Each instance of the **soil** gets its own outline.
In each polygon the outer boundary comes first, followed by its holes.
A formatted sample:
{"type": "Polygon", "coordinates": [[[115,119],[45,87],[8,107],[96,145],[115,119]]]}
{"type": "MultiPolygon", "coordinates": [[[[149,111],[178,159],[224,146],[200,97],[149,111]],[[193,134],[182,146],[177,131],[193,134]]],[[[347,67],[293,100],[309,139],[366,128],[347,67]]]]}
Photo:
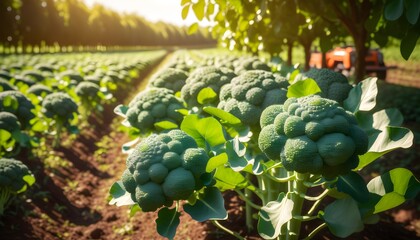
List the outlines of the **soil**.
{"type": "MultiPolygon", "coordinates": [[[[79,134],[75,139],[71,139],[61,147],[50,152],[58,161],[57,166],[52,167],[43,159],[35,157],[28,151],[24,152],[19,156],[32,170],[37,180],[36,184],[26,192],[24,196],[15,199],[14,204],[8,208],[0,223],[0,239],[8,240],[21,239],[102,239],[106,240],[125,239],[165,239],[157,234],[155,222],[157,215],[153,213],[136,213],[133,217],[129,217],[129,208],[109,205],[109,188],[121,175],[125,166],[125,156],[121,152],[121,146],[130,140],[125,134],[115,129],[121,119],[113,113],[114,104],[109,104],[101,116],[95,114],[90,117],[88,126],[83,127],[83,134],[79,134]]],[[[367,225],[363,231],[353,235],[347,239],[370,239],[375,240],[394,239],[420,239],[419,197],[392,211],[387,212],[381,215],[381,221],[375,225],[367,225]]],[[[180,223],[175,239],[236,239],[219,230],[210,223],[199,223],[191,219],[188,214],[182,214],[180,223]]],[[[255,231],[247,234],[242,209],[243,203],[234,192],[225,192],[224,197],[230,220],[220,222],[226,226],[239,232],[248,239],[261,239],[255,231]]],[[[325,230],[316,235],[315,239],[338,239],[325,230]]],[[[127,92],[119,94],[117,103],[128,101],[123,98],[131,95],[127,92]]],[[[147,80],[147,76],[143,76],[136,81],[139,86],[147,80]]],[[[303,233],[312,231],[313,226],[307,226],[302,228],[303,233]]],[[[419,176],[418,166],[415,175],[419,176]]]]}

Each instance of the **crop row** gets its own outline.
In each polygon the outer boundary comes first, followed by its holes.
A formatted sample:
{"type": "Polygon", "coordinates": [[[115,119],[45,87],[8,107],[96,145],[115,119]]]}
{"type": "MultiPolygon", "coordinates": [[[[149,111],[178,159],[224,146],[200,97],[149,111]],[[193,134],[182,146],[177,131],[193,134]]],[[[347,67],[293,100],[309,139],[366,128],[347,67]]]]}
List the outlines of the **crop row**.
{"type": "MultiPolygon", "coordinates": [[[[8,205],[10,197],[25,190],[27,186],[33,184],[35,180],[25,164],[26,159],[18,159],[22,150],[30,151],[39,149],[58,148],[64,139],[71,134],[79,134],[88,123],[89,117],[93,115],[100,116],[106,104],[110,104],[116,101],[116,94],[126,91],[134,79],[150,68],[152,64],[165,55],[165,51],[152,51],[148,52],[97,54],[84,53],[80,54],[24,55],[11,55],[0,59],[0,186],[2,197],[0,201],[0,216],[3,212],[4,207],[8,205]]],[[[35,150],[33,154],[38,154],[35,150]]]]}

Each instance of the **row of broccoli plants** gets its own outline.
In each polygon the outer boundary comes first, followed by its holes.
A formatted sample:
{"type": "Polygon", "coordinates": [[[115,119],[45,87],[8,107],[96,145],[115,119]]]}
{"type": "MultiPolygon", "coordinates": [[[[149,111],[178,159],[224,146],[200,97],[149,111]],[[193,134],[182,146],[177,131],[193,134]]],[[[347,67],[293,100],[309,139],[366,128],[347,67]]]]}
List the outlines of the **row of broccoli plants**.
{"type": "Polygon", "coordinates": [[[0,202],[0,217],[3,213],[3,209],[11,202],[11,197],[24,190],[35,181],[33,176],[25,164],[29,159],[21,159],[21,150],[25,149],[42,158],[47,156],[51,153],[41,153],[39,149],[46,150],[50,149],[49,144],[54,148],[59,147],[63,140],[62,133],[66,132],[76,134],[84,130],[79,128],[86,125],[90,114],[101,114],[104,105],[116,101],[113,93],[128,89],[133,79],[138,77],[140,73],[147,70],[150,65],[164,55],[164,51],[151,52],[116,54],[74,54],[32,55],[6,56],[0,60],[0,182],[1,197],[0,202]]]}
{"type": "Polygon", "coordinates": [[[181,54],[152,77],[147,88],[138,93],[127,106],[120,105],[114,111],[125,118],[123,123],[137,139],[123,146],[123,150],[127,155],[126,168],[119,181],[115,182],[109,190],[112,197],[110,204],[131,206],[131,212],[157,212],[156,226],[159,234],[170,239],[174,238],[181,214],[186,213],[199,222],[209,220],[223,230],[239,239],[245,239],[239,233],[225,227],[221,221],[228,218],[222,193],[228,190],[235,191],[245,203],[246,226],[249,230],[256,229],[263,239],[301,239],[300,233],[303,223],[314,222],[319,225],[308,233],[305,239],[311,239],[326,226],[336,237],[346,237],[363,229],[365,224],[373,224],[379,221],[379,213],[395,207],[416,196],[420,189],[420,183],[409,169],[397,168],[371,179],[359,173],[362,169],[383,155],[397,148],[408,148],[412,145],[413,135],[409,129],[400,126],[403,120],[397,109],[384,109],[373,113],[377,92],[376,78],[369,78],[354,86],[349,84],[347,78],[340,74],[326,69],[313,69],[307,72],[293,71],[283,75],[269,70],[280,68],[266,64],[255,58],[223,56],[208,59],[199,54],[181,54]]]}

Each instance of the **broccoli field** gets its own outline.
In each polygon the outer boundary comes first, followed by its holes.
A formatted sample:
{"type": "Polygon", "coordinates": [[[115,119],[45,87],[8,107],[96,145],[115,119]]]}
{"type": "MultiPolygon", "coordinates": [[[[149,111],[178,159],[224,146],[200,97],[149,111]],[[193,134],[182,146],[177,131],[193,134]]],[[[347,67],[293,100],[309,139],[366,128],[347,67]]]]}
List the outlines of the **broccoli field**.
{"type": "MultiPolygon", "coordinates": [[[[148,14],[141,16],[134,5],[145,4],[138,8],[152,13],[156,6],[145,0],[130,4],[123,0],[116,5],[94,0],[8,0],[0,3],[0,205],[0,239],[113,239],[271,239],[280,240],[341,239],[402,240],[420,238],[420,56],[418,50],[420,4],[404,0],[362,1],[323,1],[311,2],[288,0],[258,1],[182,0],[165,4],[188,26],[177,23],[174,16],[169,22],[150,20],[148,14]],[[321,60],[331,59],[334,46],[349,46],[335,57],[335,61],[341,57],[343,62],[318,68],[310,64],[311,52],[323,53],[321,60]]],[[[170,18],[166,8],[155,13],[170,18]]]]}
{"type": "MultiPolygon", "coordinates": [[[[166,197],[140,200],[139,204],[144,212],[137,212],[131,218],[127,206],[118,207],[110,204],[113,182],[137,172],[125,173],[125,162],[137,161],[135,155],[143,159],[156,150],[146,154],[133,153],[136,144],[140,143],[138,150],[157,140],[146,138],[152,133],[167,132],[177,128],[186,129],[183,122],[188,121],[190,125],[198,124],[196,117],[187,111],[190,105],[206,117],[200,119],[210,119],[211,111],[202,109],[223,109],[249,125],[249,129],[257,129],[256,118],[266,107],[251,109],[251,119],[240,108],[242,101],[246,106],[247,97],[241,98],[230,84],[221,89],[211,81],[211,76],[240,82],[247,76],[261,75],[267,85],[278,86],[279,92],[266,91],[266,100],[249,99],[255,104],[270,101],[285,101],[290,83],[286,80],[290,74],[274,75],[275,70],[260,70],[259,68],[278,69],[279,65],[239,53],[227,56],[225,50],[216,49],[171,51],[156,51],[106,54],[71,54],[36,56],[27,56],[23,62],[20,57],[10,56],[3,59],[3,76],[11,76],[4,80],[12,90],[2,90],[2,95],[11,91],[19,92],[33,105],[29,121],[25,117],[26,124],[18,122],[16,131],[25,137],[2,140],[2,157],[18,159],[27,165],[36,181],[24,191],[13,198],[2,216],[1,234],[9,239],[41,238],[46,239],[117,239],[132,238],[139,239],[164,238],[156,232],[156,211],[169,200],[182,201],[207,183],[202,177],[210,158],[206,152],[221,140],[205,140],[201,143],[181,131],[171,133],[169,152],[163,154],[163,164],[147,165],[152,185],[143,185],[145,190],[169,177],[174,185],[163,187],[166,197]],[[59,115],[52,110],[46,110],[45,99],[59,93],[69,99],[58,110],[65,108],[64,115],[59,115]],[[193,165],[185,170],[173,159],[181,157],[193,165]],[[80,94],[84,82],[88,86],[98,86],[89,94],[80,94]],[[177,173],[186,176],[185,180],[174,177],[177,173]],[[215,95],[223,96],[223,102],[215,99],[215,95]],[[191,88],[191,84],[201,82],[199,87],[191,88]],[[181,142],[188,151],[182,154],[181,142]],[[200,185],[187,187],[193,181],[200,185]],[[237,103],[228,104],[231,98],[237,103]],[[36,86],[41,90],[33,91],[36,86]],[[123,64],[118,59],[124,59],[123,64]]],[[[408,239],[416,237],[418,218],[416,214],[418,203],[417,197],[396,208],[380,213],[380,221],[375,225],[366,225],[363,231],[352,234],[348,239],[358,239],[363,236],[380,240],[385,234],[397,239],[408,239]]],[[[368,180],[393,167],[406,167],[416,175],[420,172],[416,163],[419,159],[418,141],[413,146],[387,154],[359,172],[368,180]]],[[[241,195],[232,187],[224,186],[223,196],[229,219],[220,222],[250,239],[260,239],[258,231],[247,232],[244,202],[241,195]]],[[[198,223],[181,210],[181,216],[175,239],[193,238],[198,239],[227,239],[231,237],[210,223],[198,223]]],[[[388,90],[402,92],[398,101],[417,101],[411,99],[419,96],[419,90],[411,87],[412,94],[404,96],[407,87],[380,82],[377,108],[396,107],[401,104],[394,98],[389,98],[388,90]]],[[[411,108],[401,109],[404,119],[403,125],[411,128],[416,136],[419,129],[417,108],[415,104],[411,108]]],[[[270,159],[277,159],[280,150],[260,138],[260,149],[267,152],[270,159]]],[[[259,138],[271,137],[273,122],[266,122],[259,138]]],[[[343,169],[334,174],[332,168],[323,173],[332,178],[349,170],[343,169]]],[[[244,93],[256,92],[252,96],[258,96],[254,86],[258,81],[249,85],[232,84],[249,87],[244,93]]],[[[328,230],[320,231],[319,236],[332,237],[328,230]]],[[[205,125],[217,127],[214,122],[209,120],[205,125]]],[[[165,144],[167,137],[162,136],[160,144],[165,144]]],[[[2,122],[1,127],[7,131],[6,123],[2,122]]],[[[236,128],[240,134],[247,129],[236,128]]],[[[302,165],[293,165],[299,169],[306,168],[302,165]]],[[[304,235],[310,230],[302,229],[304,235]]],[[[8,104],[3,100],[3,106],[8,104]]]]}

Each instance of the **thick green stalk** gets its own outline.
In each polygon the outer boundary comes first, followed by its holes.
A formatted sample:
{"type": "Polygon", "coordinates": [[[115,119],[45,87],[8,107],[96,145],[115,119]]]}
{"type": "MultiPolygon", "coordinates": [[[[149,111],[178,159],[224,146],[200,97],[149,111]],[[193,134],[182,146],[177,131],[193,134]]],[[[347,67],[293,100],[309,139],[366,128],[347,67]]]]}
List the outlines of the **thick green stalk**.
{"type": "MultiPolygon", "coordinates": [[[[253,209],[251,205],[247,200],[245,203],[246,222],[247,231],[250,232],[254,229],[253,220],[253,209]]],[[[246,187],[244,191],[245,193],[245,198],[250,199],[251,199],[252,202],[252,191],[247,188],[246,187]]],[[[246,176],[249,182],[252,182],[252,175],[248,173],[247,172],[246,176]]]]}
{"type": "Polygon", "coordinates": [[[53,148],[58,148],[60,145],[61,138],[61,134],[63,126],[63,122],[61,121],[56,121],[56,133],[54,137],[53,146],[53,148]]]}
{"type": "MultiPolygon", "coordinates": [[[[302,206],[303,208],[304,199],[303,197],[305,193],[306,195],[307,188],[304,184],[305,180],[306,182],[309,177],[309,174],[294,173],[296,174],[296,179],[290,186],[289,192],[291,193],[291,197],[294,204],[292,212],[292,216],[301,216],[302,206]]],[[[295,240],[299,239],[300,230],[301,226],[302,220],[293,218],[289,221],[287,228],[287,235],[286,239],[289,240],[295,240]]]]}
{"type": "Polygon", "coordinates": [[[0,192],[0,215],[1,217],[4,213],[4,211],[7,206],[7,204],[9,200],[12,193],[7,187],[6,189],[2,189],[0,192]]]}

